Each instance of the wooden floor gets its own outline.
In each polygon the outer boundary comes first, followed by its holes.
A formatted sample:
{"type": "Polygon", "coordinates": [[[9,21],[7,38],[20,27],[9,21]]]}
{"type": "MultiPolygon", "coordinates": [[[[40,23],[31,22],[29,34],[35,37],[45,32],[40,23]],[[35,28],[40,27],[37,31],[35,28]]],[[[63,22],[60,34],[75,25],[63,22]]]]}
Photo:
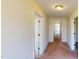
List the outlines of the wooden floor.
{"type": "Polygon", "coordinates": [[[54,43],[49,43],[47,48],[44,54],[42,55],[38,55],[40,56],[35,58],[38,59],[78,59],[77,56],[77,51],[72,51],[74,52],[70,51],[70,50],[67,44],[65,43],[61,43],[58,38],[55,38],[54,43]]]}

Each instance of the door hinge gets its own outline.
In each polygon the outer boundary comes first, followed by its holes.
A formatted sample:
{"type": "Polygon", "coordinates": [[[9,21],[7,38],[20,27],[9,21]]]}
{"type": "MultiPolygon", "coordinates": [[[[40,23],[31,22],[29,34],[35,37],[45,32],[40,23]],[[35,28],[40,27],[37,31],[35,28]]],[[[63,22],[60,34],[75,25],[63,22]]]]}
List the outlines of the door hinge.
{"type": "Polygon", "coordinates": [[[41,47],[38,47],[38,51],[40,48],[41,47]]]}
{"type": "Polygon", "coordinates": [[[40,34],[37,35],[40,36],[40,34]]]}
{"type": "Polygon", "coordinates": [[[40,19],[38,22],[40,23],[40,19]]]}

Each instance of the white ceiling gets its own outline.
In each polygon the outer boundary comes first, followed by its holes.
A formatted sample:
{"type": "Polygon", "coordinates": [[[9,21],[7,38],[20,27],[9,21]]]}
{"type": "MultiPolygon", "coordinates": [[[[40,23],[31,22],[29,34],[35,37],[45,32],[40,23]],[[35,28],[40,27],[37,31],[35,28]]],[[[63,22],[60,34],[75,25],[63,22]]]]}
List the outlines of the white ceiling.
{"type": "Polygon", "coordinates": [[[50,17],[66,17],[70,16],[71,13],[76,9],[77,9],[78,5],[78,0],[37,0],[37,3],[40,4],[40,5],[48,15],[50,17]],[[64,10],[60,11],[56,10],[52,7],[53,8],[49,7],[52,5],[53,6],[55,4],[60,4],[64,6],[65,7],[64,10]]]}

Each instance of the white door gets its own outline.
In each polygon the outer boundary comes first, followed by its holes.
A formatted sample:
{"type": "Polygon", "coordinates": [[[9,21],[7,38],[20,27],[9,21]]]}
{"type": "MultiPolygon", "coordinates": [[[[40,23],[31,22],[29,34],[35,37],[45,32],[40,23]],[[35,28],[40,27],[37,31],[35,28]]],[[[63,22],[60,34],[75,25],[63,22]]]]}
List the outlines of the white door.
{"type": "Polygon", "coordinates": [[[55,24],[55,35],[60,35],[60,24],[55,24]]]}

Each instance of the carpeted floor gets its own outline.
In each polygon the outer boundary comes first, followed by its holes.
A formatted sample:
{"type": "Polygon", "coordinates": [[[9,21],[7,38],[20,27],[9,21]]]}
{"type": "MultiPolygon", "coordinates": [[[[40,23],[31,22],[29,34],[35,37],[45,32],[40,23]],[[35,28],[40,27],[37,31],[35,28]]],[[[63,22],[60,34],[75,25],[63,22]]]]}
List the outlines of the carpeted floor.
{"type": "Polygon", "coordinates": [[[59,40],[58,42],[58,38],[55,38],[55,39],[54,43],[49,43],[47,48],[44,54],[43,55],[39,55],[39,56],[35,58],[37,59],[78,59],[77,56],[77,50],[75,51],[70,51],[70,50],[67,44],[63,43],[62,44],[59,40]]]}

